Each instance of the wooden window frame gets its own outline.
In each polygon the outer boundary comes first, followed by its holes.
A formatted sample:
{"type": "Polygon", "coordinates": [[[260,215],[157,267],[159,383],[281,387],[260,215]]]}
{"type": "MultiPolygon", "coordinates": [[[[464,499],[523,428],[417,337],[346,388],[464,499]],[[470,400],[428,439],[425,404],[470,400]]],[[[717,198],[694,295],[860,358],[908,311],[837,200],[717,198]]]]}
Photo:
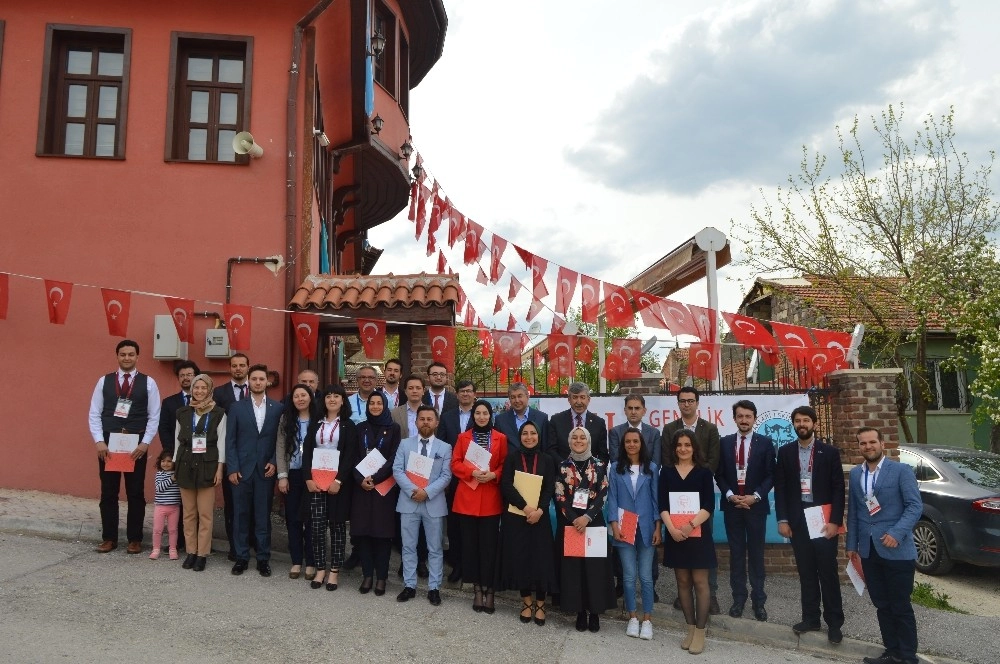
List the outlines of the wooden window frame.
{"type": "MultiPolygon", "coordinates": [[[[206,160],[187,159],[187,143],[190,126],[190,106],[185,93],[189,87],[208,87],[220,91],[226,89],[241,90],[242,102],[238,108],[236,131],[249,131],[251,126],[252,73],[254,37],[250,36],[184,32],[174,31],[171,35],[167,114],[164,153],[164,160],[168,162],[193,163],[223,165],[247,165],[251,159],[245,155],[236,155],[234,161],[221,161],[208,157],[218,153],[209,149],[212,144],[211,135],[206,146],[206,160]],[[180,58],[197,49],[199,42],[207,52],[214,51],[214,57],[239,53],[242,45],[243,64],[243,86],[213,82],[203,85],[188,86],[180,77],[186,70],[186,62],[180,62],[180,58]]],[[[209,108],[210,118],[214,104],[210,102],[209,108]]]]}
{"type": "MultiPolygon", "coordinates": [[[[36,144],[36,156],[85,159],[120,160],[125,159],[127,125],[127,116],[130,79],[131,29],[103,26],[84,26],[64,24],[47,24],[45,41],[38,128],[36,144]],[[116,130],[114,155],[99,155],[92,154],[72,155],[57,151],[56,147],[65,136],[65,96],[62,90],[68,80],[80,80],[99,88],[101,82],[119,81],[118,77],[83,76],[69,75],[63,71],[62,55],[74,41],[89,42],[90,47],[98,49],[105,44],[117,46],[120,39],[123,52],[122,75],[118,84],[118,117],[114,123],[116,130]]],[[[105,122],[98,122],[98,118],[86,116],[87,135],[96,133],[97,124],[112,124],[105,122]]],[[[88,105],[96,115],[97,102],[96,95],[88,95],[88,105]]]]}
{"type": "Polygon", "coordinates": [[[385,26],[383,33],[385,40],[385,46],[381,55],[373,60],[373,80],[391,95],[394,99],[398,99],[398,90],[396,77],[397,67],[397,40],[396,35],[398,20],[395,14],[384,4],[376,1],[372,15],[371,35],[376,34],[376,27],[380,18],[385,26]]]}
{"type": "Polygon", "coordinates": [[[408,118],[409,108],[409,72],[410,68],[409,55],[409,47],[408,40],[400,29],[399,36],[399,47],[398,69],[399,73],[398,87],[399,91],[398,98],[398,102],[404,116],[408,118]]]}

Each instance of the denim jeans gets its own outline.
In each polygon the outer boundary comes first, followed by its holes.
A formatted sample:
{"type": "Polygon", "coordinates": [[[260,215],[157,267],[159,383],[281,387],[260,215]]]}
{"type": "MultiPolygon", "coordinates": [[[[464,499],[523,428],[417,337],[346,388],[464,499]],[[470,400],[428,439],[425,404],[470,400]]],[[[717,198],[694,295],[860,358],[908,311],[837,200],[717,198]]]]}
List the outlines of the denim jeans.
{"type": "Polygon", "coordinates": [[[654,602],[653,563],[655,552],[655,548],[651,546],[645,546],[637,533],[635,545],[615,546],[617,552],[621,561],[623,573],[624,601],[626,610],[631,612],[636,610],[635,584],[637,575],[640,579],[642,599],[643,613],[652,614],[654,602]]]}

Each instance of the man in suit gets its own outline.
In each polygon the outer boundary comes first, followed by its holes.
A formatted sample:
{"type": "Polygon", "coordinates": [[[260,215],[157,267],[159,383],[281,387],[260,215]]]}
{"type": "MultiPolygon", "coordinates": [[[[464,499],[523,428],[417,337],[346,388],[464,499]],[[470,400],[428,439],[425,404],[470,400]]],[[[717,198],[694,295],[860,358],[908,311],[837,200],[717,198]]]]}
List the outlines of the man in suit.
{"type": "Polygon", "coordinates": [[[241,575],[248,568],[250,543],[250,516],[252,512],[256,539],[257,569],[261,576],[270,577],[270,504],[273,495],[276,472],[276,442],[282,410],[281,403],[269,398],[265,394],[268,378],[266,366],[258,364],[249,368],[250,397],[232,405],[227,416],[226,445],[226,463],[229,482],[232,486],[234,510],[234,540],[236,561],[232,569],[234,575],[241,575]]]}
{"type": "MultiPolygon", "coordinates": [[[[695,442],[699,447],[708,467],[714,474],[718,468],[720,452],[720,434],[716,425],[700,417],[698,412],[700,397],[699,392],[692,386],[685,386],[679,389],[677,397],[678,407],[681,417],[666,424],[663,428],[661,446],[661,468],[672,465],[670,447],[674,434],[681,429],[686,429],[694,433],[695,442]]],[[[721,612],[717,597],[718,588],[717,567],[709,568],[709,583],[711,596],[709,613],[718,616],[721,612]]],[[[702,528],[709,533],[714,533],[714,513],[702,528]]],[[[673,605],[675,609],[681,610],[680,597],[674,599],[673,605]]]]}
{"type": "Polygon", "coordinates": [[[494,420],[494,427],[507,437],[509,451],[516,451],[520,449],[520,443],[519,434],[521,426],[528,421],[535,423],[541,437],[539,441],[539,448],[543,450],[547,449],[545,437],[548,429],[549,418],[547,414],[529,406],[529,393],[526,385],[522,382],[514,382],[509,387],[508,396],[510,408],[496,414],[494,420]]]}
{"type": "MultiPolygon", "coordinates": [[[[232,405],[238,401],[249,398],[249,387],[247,379],[249,367],[249,357],[242,353],[235,353],[230,358],[230,368],[231,380],[216,387],[213,391],[213,400],[217,405],[228,413],[232,405]]],[[[232,485],[228,482],[223,482],[223,496],[224,524],[229,546],[228,559],[233,562],[237,560],[233,540],[233,506],[232,485]]],[[[250,532],[255,531],[251,525],[250,532]]]]}
{"type": "Polygon", "coordinates": [[[839,540],[838,530],[843,523],[845,502],[844,480],[839,450],[816,439],[817,412],[809,406],[799,406],[791,412],[791,419],[798,443],[789,443],[779,448],[774,476],[775,504],[779,535],[790,537],[800,583],[802,620],[792,627],[796,634],[820,630],[820,603],[822,598],[823,615],[828,627],[828,639],[833,644],[841,643],[844,618],[837,560],[839,540]],[[830,505],[830,517],[822,529],[822,537],[810,539],[804,508],[830,505]]]}
{"type": "Polygon", "coordinates": [[[434,407],[439,417],[445,412],[458,408],[458,400],[456,394],[447,389],[448,372],[447,368],[442,362],[434,361],[428,368],[428,376],[429,386],[423,398],[423,403],[434,407]]]}
{"type": "Polygon", "coordinates": [[[400,514],[402,528],[404,588],[397,597],[397,601],[404,602],[414,597],[417,583],[417,545],[419,529],[423,527],[427,537],[429,573],[427,599],[435,607],[441,603],[439,590],[443,575],[442,526],[448,510],[444,493],[451,479],[451,461],[452,447],[434,436],[438,423],[438,416],[433,406],[421,405],[418,410],[417,421],[418,435],[405,439],[400,443],[393,464],[393,475],[400,488],[397,510],[400,514]],[[411,453],[433,459],[428,484],[423,488],[418,487],[405,472],[411,466],[409,457],[411,453]]]}
{"type": "Polygon", "coordinates": [[[126,532],[128,541],[127,554],[137,554],[142,551],[143,529],[145,510],[144,482],[148,447],[156,433],[159,419],[160,399],[157,385],[152,378],[135,370],[139,354],[139,345],[134,341],[126,339],[116,345],[118,369],[98,380],[91,398],[88,421],[90,433],[95,445],[98,459],[101,488],[100,509],[102,525],[102,542],[96,550],[101,553],[107,553],[117,548],[119,531],[119,493],[123,477],[128,506],[127,511],[126,532]],[[110,434],[122,432],[139,436],[139,443],[131,455],[134,462],[133,472],[105,471],[110,434]]]}
{"type": "Polygon", "coordinates": [[[391,409],[396,407],[405,401],[405,397],[400,388],[400,382],[402,375],[402,362],[397,358],[391,358],[385,361],[383,369],[384,384],[381,389],[387,398],[387,407],[391,409]]]}
{"type": "MultiPolygon", "coordinates": [[[[441,416],[436,436],[450,445],[454,449],[458,436],[463,432],[473,427],[472,408],[476,400],[476,387],[473,381],[465,379],[456,384],[459,408],[445,411],[441,416]]],[[[457,583],[461,578],[461,533],[459,517],[451,511],[459,479],[453,475],[446,494],[449,513],[447,519],[448,547],[444,560],[453,568],[447,579],[451,583],[457,583]]]]}
{"type": "Polygon", "coordinates": [[[402,439],[417,435],[417,429],[416,422],[419,405],[426,405],[423,401],[425,386],[423,378],[416,374],[412,374],[404,381],[404,394],[406,398],[406,402],[392,409],[391,416],[394,422],[399,425],[402,439]]]}
{"type": "Polygon", "coordinates": [[[852,562],[860,561],[871,600],[876,609],[885,652],[877,658],[864,657],[866,664],[917,663],[917,630],[911,599],[914,581],[916,550],[912,530],[922,514],[923,505],[915,475],[909,467],[886,459],[879,429],[863,426],[856,432],[860,450],[865,461],[851,470],[849,484],[848,524],[846,550],[852,562]]]}
{"type": "Polygon", "coordinates": [[[359,390],[348,398],[351,406],[351,419],[355,424],[359,424],[366,419],[366,407],[368,398],[375,390],[377,386],[377,371],[372,365],[364,365],[357,370],[356,376],[359,390]]]}
{"type": "Polygon", "coordinates": [[[587,411],[590,401],[590,388],[583,382],[573,382],[568,389],[569,409],[552,415],[549,421],[546,436],[546,450],[556,462],[556,467],[569,456],[569,435],[572,429],[579,426],[587,429],[592,437],[592,455],[605,462],[609,462],[607,425],[605,419],[587,411]]]}
{"type": "MultiPolygon", "coordinates": [[[[176,414],[179,407],[190,405],[190,390],[193,379],[202,372],[194,362],[186,360],[176,364],[174,369],[181,391],[165,398],[161,405],[158,430],[162,450],[173,453],[175,446],[176,414]]],[[[178,548],[187,548],[183,533],[183,528],[179,528],[177,543],[178,548]]],[[[183,506],[179,504],[179,522],[183,524],[183,506]]]]}
{"type": "Polygon", "coordinates": [[[728,615],[741,618],[747,598],[747,570],[749,566],[752,609],[757,621],[767,621],[766,608],[764,550],[767,516],[770,512],[768,495],[772,488],[776,458],[772,438],[752,432],[758,410],[750,400],[741,400],[732,405],[733,416],[738,432],[722,438],[720,442],[720,462],[715,475],[722,497],[721,505],[730,552],[730,583],[733,601],[728,615]]]}

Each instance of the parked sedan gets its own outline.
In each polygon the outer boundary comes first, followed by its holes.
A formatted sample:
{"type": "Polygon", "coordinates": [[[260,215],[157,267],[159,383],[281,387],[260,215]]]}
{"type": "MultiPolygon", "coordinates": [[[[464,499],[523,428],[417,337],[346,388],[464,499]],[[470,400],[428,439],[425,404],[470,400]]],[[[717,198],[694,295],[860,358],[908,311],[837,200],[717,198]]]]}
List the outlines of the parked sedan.
{"type": "Polygon", "coordinates": [[[914,468],[923,502],[923,516],[914,527],[914,538],[917,549],[916,569],[921,572],[934,575],[948,573],[956,561],[982,566],[1000,566],[1000,455],[962,448],[911,446],[900,446],[900,461],[914,468]]]}

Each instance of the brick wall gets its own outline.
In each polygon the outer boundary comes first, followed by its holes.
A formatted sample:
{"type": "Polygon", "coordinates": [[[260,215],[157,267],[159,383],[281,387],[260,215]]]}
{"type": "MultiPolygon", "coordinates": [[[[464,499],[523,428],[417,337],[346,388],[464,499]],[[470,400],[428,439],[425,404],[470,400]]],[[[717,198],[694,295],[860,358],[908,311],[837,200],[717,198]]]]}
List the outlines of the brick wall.
{"type": "Polygon", "coordinates": [[[856,430],[863,425],[878,428],[885,443],[887,456],[898,459],[898,418],[895,399],[897,382],[902,373],[902,369],[846,369],[829,373],[829,386],[836,396],[832,399],[831,410],[833,428],[832,437],[835,445],[840,449],[843,463],[852,466],[862,462],[856,441],[856,430]]]}

